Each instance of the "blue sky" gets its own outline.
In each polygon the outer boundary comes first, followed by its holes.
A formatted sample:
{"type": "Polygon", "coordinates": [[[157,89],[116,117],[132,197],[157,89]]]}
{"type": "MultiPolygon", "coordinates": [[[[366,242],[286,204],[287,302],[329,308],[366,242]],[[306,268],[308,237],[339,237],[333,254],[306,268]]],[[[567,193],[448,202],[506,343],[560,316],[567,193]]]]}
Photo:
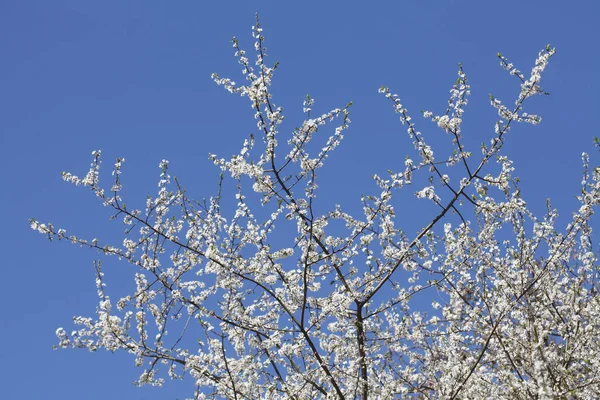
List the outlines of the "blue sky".
{"type": "MultiPolygon", "coordinates": [[[[230,95],[210,81],[210,73],[241,79],[229,40],[234,34],[249,51],[253,48],[250,29],[258,10],[264,28],[271,61],[280,61],[273,85],[274,101],[286,109],[288,133],[301,118],[302,102],[307,92],[317,100],[314,109],[320,113],[353,101],[352,126],[324,172],[320,197],[325,204],[341,203],[356,207],[360,194],[375,190],[369,176],[400,167],[412,147],[390,106],[376,91],[383,84],[399,94],[425,135],[444,135],[418,116],[421,109],[443,113],[449,90],[456,77],[457,62],[462,62],[473,89],[462,135],[474,151],[491,137],[495,112],[489,105],[489,92],[511,104],[519,90],[518,82],[499,67],[496,52],[502,52],[523,71],[528,73],[539,50],[549,43],[558,48],[541,85],[552,95],[532,99],[527,110],[543,116],[542,125],[514,127],[503,150],[513,159],[526,198],[534,210],[542,210],[548,196],[566,221],[575,206],[581,173],[581,151],[594,152],[592,138],[600,135],[597,127],[600,60],[598,53],[600,3],[593,1],[500,1],[375,2],[281,2],[27,1],[0,2],[0,159],[5,181],[0,199],[3,215],[0,245],[3,254],[0,338],[0,397],[7,399],[67,398],[183,399],[193,391],[190,380],[159,388],[136,388],[130,384],[140,374],[129,355],[71,350],[53,351],[55,328],[69,325],[72,315],[92,315],[97,302],[92,263],[98,254],[63,243],[51,243],[29,229],[28,217],[49,221],[83,237],[113,238],[119,244],[121,227],[108,221],[108,215],[88,191],[61,182],[60,171],[84,174],[94,149],[102,149],[106,168],[116,156],[125,157],[124,181],[129,202],[141,204],[147,193],[155,193],[159,160],[170,159],[172,171],[197,198],[214,194],[218,172],[206,158],[209,152],[227,157],[237,152],[243,139],[256,128],[247,100],[230,95]]],[[[107,279],[124,291],[131,287],[131,268],[114,260],[105,263],[107,279]]],[[[432,210],[407,211],[406,224],[416,226],[432,210]]]]}

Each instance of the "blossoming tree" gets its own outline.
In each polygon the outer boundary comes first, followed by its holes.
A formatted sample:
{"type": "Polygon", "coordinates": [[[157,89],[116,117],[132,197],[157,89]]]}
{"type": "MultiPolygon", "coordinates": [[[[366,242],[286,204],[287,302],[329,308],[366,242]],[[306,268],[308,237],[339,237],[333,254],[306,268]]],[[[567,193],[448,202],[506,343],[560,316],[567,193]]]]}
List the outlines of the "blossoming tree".
{"type": "Polygon", "coordinates": [[[122,246],[116,247],[71,235],[53,225],[31,220],[31,227],[53,239],[66,240],[114,256],[134,266],[136,291],[116,301],[108,295],[100,262],[95,263],[99,304],[95,318],[75,317],[76,330],[57,329],[58,346],[131,352],[137,366],[145,366],[138,383],[162,385],[165,378],[194,380],[193,398],[262,399],[375,399],[414,398],[475,399],[487,398],[542,399],[596,398],[600,392],[600,303],[596,257],[592,250],[590,219],[600,200],[600,169],[588,167],[588,156],[583,154],[584,177],[579,198],[581,205],[563,231],[554,226],[558,213],[549,206],[545,216],[535,217],[521,197],[509,158],[501,153],[508,131],[517,123],[539,124],[541,117],[524,112],[527,99],[544,92],[540,85],[541,75],[555,51],[550,45],[540,52],[528,78],[499,53],[501,66],[522,84],[513,106],[491,97],[499,116],[490,133],[491,140],[474,154],[463,146],[461,126],[470,88],[461,65],[444,113],[422,112],[452,139],[454,150],[450,156],[437,158],[398,97],[383,86],[380,91],[398,114],[414,144],[414,155],[405,159],[403,170],[373,177],[380,193],[362,198],[362,214],[352,215],[338,206],[322,214],[315,211],[317,180],[331,152],[338,147],[349,124],[349,105],[314,117],[310,96],[304,103],[305,122],[288,136],[278,132],[284,116],[269,92],[275,68],[266,64],[262,30],[258,22],[253,29],[256,63],[251,63],[234,37],[233,46],[247,82],[240,84],[214,74],[215,83],[248,99],[255,113],[258,134],[247,139],[238,154],[227,160],[211,154],[214,164],[236,183],[236,208],[223,211],[220,192],[204,202],[189,198],[181,183],[169,176],[167,160],[162,160],[158,196],[147,199],[145,209],[128,208],[120,195],[123,158],[116,159],[111,186],[100,186],[101,152],[95,150],[90,170],[83,178],[63,172],[63,180],[89,188],[126,225],[122,246]],[[413,236],[396,226],[394,194],[417,185],[415,196],[434,203],[439,211],[413,236]],[[339,121],[326,140],[319,138],[330,121],[339,121]],[[414,298],[429,292],[429,303],[414,298]],[[430,177],[422,186],[418,176],[430,177]],[[321,139],[325,145],[308,145],[321,139]]]}

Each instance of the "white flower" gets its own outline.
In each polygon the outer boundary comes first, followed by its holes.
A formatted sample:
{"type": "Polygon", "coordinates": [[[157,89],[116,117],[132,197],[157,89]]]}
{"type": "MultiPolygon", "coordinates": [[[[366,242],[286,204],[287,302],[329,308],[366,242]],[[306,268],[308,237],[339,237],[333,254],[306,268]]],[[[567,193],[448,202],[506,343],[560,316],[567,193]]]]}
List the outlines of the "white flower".
{"type": "Polygon", "coordinates": [[[444,130],[448,128],[449,117],[446,115],[445,115],[438,118],[437,123],[440,128],[444,129],[444,130]]]}

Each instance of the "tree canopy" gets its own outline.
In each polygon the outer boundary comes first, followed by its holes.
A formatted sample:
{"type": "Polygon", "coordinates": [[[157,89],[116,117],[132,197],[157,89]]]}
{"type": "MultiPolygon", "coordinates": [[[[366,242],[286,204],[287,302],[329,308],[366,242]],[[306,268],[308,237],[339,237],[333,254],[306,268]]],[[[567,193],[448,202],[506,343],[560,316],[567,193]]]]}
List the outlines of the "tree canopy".
{"type": "Polygon", "coordinates": [[[206,200],[191,199],[181,182],[171,176],[168,160],[161,161],[157,196],[147,198],[145,208],[131,208],[121,195],[125,159],[116,159],[108,187],[100,184],[101,151],[93,151],[90,169],[82,178],[65,171],[63,180],[90,189],[125,227],[121,246],[75,236],[51,224],[31,220],[31,227],[52,239],[64,240],[111,255],[135,266],[135,292],[114,300],[104,282],[101,261],[95,263],[99,303],[95,317],[74,317],[75,330],[57,329],[58,346],[130,352],[142,371],[138,384],[162,385],[166,379],[192,379],[190,398],[264,399],[521,398],[595,398],[600,392],[600,308],[597,257],[592,245],[591,217],[600,200],[600,171],[584,152],[579,208],[565,228],[556,227],[557,212],[548,201],[547,213],[539,216],[530,211],[521,193],[510,158],[501,151],[518,123],[539,124],[542,118],[527,111],[528,98],[548,94],[541,86],[541,77],[555,51],[550,45],[540,51],[529,74],[522,73],[503,54],[497,54],[501,67],[520,83],[520,91],[508,102],[489,96],[499,118],[490,122],[490,133],[478,149],[463,145],[463,120],[471,89],[461,64],[445,110],[420,112],[453,144],[450,152],[435,149],[417,127],[410,112],[387,86],[378,89],[404,127],[415,148],[402,160],[402,169],[372,176],[378,190],[361,198],[362,209],[357,213],[339,205],[324,211],[317,196],[320,171],[331,166],[327,159],[339,147],[350,124],[351,103],[318,115],[313,98],[307,96],[303,105],[304,121],[290,134],[279,132],[285,115],[269,90],[278,65],[267,63],[263,32],[258,17],[252,32],[254,46],[252,62],[236,38],[231,41],[245,81],[241,83],[213,74],[214,81],[231,93],[245,97],[254,111],[255,131],[232,158],[209,155],[221,174],[218,192],[206,200]],[[397,192],[408,191],[434,207],[430,220],[415,233],[402,228],[397,192]],[[232,182],[235,187],[235,201],[229,210],[220,188],[232,182]]]}

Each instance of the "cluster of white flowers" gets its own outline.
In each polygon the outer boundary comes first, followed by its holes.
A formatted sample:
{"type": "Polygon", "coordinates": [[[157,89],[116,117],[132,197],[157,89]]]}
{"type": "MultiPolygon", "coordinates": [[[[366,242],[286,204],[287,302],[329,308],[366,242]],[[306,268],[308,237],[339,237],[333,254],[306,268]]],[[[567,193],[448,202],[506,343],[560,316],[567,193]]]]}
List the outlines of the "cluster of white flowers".
{"type": "Polygon", "coordinates": [[[83,179],[65,172],[62,177],[73,184],[87,186],[124,222],[125,236],[117,247],[78,238],[55,226],[31,220],[31,227],[51,239],[63,239],[117,257],[135,266],[135,290],[114,302],[109,298],[100,263],[96,263],[96,283],[99,299],[96,318],[75,317],[73,332],[58,328],[58,346],[128,351],[143,369],[138,384],[162,385],[166,379],[192,378],[195,399],[393,399],[397,398],[592,399],[600,393],[600,303],[598,295],[600,277],[589,218],[600,203],[600,168],[590,169],[588,156],[583,154],[584,170],[579,209],[565,230],[557,226],[557,212],[550,207],[541,219],[529,211],[514,180],[512,162],[500,153],[510,126],[517,122],[539,123],[540,118],[522,111],[526,99],[541,92],[540,77],[555,49],[542,50],[528,80],[502,55],[500,64],[523,83],[514,109],[491,97],[501,119],[490,127],[490,140],[477,163],[461,143],[464,112],[470,89],[461,65],[445,111],[439,114],[427,111],[422,114],[453,138],[454,155],[436,162],[433,151],[398,98],[385,87],[379,91],[392,102],[413,143],[414,153],[406,157],[402,172],[389,171],[389,178],[375,177],[379,194],[362,197],[362,215],[352,215],[338,206],[328,212],[316,207],[317,173],[340,142],[349,123],[349,104],[312,118],[314,99],[307,97],[302,108],[307,118],[277,150],[283,111],[272,103],[270,88],[274,67],[266,66],[263,32],[257,20],[253,33],[256,61],[253,66],[235,38],[232,42],[247,86],[213,74],[216,83],[251,100],[263,146],[256,145],[253,134],[231,160],[209,156],[235,182],[235,205],[231,213],[221,207],[223,179],[217,195],[203,202],[190,199],[178,181],[169,177],[167,160],[161,161],[157,197],[148,197],[144,209],[127,209],[118,195],[123,158],[116,159],[110,196],[99,186],[100,152],[94,152],[90,170],[83,179]],[[401,230],[402,213],[414,211],[393,207],[395,192],[417,182],[421,188],[414,195],[433,201],[437,210],[416,234],[401,230]],[[324,138],[316,134],[337,118],[342,123],[324,138]],[[320,141],[319,152],[311,155],[307,145],[320,141]],[[252,200],[253,190],[263,196],[259,203],[252,200]],[[494,174],[484,168],[495,160],[494,174]]]}

